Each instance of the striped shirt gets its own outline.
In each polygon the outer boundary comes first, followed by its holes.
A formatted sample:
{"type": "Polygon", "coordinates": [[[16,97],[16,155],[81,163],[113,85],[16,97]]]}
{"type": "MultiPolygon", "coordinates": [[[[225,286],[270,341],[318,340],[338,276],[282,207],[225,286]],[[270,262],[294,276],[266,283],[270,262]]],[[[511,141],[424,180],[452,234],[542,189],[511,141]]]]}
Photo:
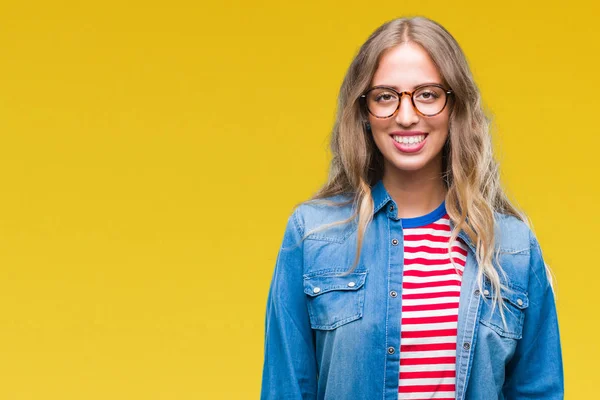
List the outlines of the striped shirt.
{"type": "Polygon", "coordinates": [[[404,263],[402,293],[401,344],[398,398],[416,400],[426,399],[455,400],[455,373],[458,314],[461,281],[467,254],[467,246],[459,237],[452,246],[452,257],[457,269],[452,264],[447,249],[450,237],[449,217],[443,202],[437,209],[422,217],[402,219],[404,235],[404,263]]]}

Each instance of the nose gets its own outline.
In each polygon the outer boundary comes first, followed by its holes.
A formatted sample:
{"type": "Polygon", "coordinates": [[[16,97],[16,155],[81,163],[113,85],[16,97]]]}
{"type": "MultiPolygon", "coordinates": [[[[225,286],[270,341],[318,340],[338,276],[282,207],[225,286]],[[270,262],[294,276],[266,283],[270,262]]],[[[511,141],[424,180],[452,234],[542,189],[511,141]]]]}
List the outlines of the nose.
{"type": "Polygon", "coordinates": [[[411,126],[419,121],[419,116],[414,108],[412,103],[410,94],[408,92],[404,92],[400,94],[400,106],[395,118],[396,122],[400,125],[405,126],[411,126]]]}

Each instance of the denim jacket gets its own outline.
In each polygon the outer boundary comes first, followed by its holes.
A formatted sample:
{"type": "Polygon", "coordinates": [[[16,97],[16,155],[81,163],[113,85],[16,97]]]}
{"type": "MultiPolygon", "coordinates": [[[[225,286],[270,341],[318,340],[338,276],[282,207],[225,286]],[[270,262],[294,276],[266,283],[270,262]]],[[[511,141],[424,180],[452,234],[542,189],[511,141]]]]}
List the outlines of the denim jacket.
{"type": "MultiPolygon", "coordinates": [[[[306,232],[323,224],[347,218],[351,215],[351,206],[337,207],[304,204],[297,208],[289,218],[277,259],[267,301],[266,325],[261,399],[398,400],[398,393],[401,298],[403,271],[403,236],[402,221],[397,215],[397,207],[380,180],[372,189],[374,204],[373,220],[366,231],[358,266],[349,276],[337,276],[353,264],[356,251],[356,221],[311,234],[304,242],[299,241],[306,232]]],[[[493,399],[564,399],[563,368],[555,299],[546,273],[539,243],[529,228],[515,217],[496,213],[495,242],[500,251],[499,261],[507,275],[501,280],[510,290],[504,291],[506,328],[503,324],[498,306],[492,309],[490,281],[484,279],[481,292],[477,283],[477,264],[474,244],[462,230],[459,235],[469,247],[460,292],[456,357],[456,399],[482,400],[493,399]]]]}

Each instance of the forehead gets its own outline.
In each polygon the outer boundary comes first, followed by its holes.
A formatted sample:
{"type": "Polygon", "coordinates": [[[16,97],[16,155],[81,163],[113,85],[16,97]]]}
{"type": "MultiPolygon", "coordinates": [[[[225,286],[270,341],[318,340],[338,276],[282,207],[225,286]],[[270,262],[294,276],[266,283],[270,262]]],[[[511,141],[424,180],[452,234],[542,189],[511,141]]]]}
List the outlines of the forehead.
{"type": "Polygon", "coordinates": [[[434,63],[428,54],[420,45],[410,42],[396,46],[385,51],[381,56],[378,67],[373,77],[371,84],[373,86],[380,85],[393,86],[401,90],[407,90],[424,83],[442,83],[442,78],[434,63]]]}

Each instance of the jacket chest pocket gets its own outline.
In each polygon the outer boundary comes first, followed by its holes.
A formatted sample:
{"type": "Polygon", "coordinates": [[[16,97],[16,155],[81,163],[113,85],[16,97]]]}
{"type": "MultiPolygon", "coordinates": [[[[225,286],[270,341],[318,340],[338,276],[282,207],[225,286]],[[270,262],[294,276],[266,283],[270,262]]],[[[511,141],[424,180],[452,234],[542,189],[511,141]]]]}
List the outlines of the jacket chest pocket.
{"type": "Polygon", "coordinates": [[[502,288],[501,295],[504,301],[504,314],[506,325],[503,322],[498,303],[492,308],[492,293],[490,281],[486,280],[483,287],[484,289],[481,307],[480,323],[490,328],[503,337],[514,339],[521,339],[524,320],[524,313],[529,304],[527,293],[526,291],[517,287],[509,285],[508,289],[502,288]]]}
{"type": "Polygon", "coordinates": [[[340,276],[338,272],[326,272],[304,276],[304,292],[307,296],[307,305],[312,329],[331,330],[362,317],[364,308],[365,291],[364,287],[367,271],[340,276]]]}

